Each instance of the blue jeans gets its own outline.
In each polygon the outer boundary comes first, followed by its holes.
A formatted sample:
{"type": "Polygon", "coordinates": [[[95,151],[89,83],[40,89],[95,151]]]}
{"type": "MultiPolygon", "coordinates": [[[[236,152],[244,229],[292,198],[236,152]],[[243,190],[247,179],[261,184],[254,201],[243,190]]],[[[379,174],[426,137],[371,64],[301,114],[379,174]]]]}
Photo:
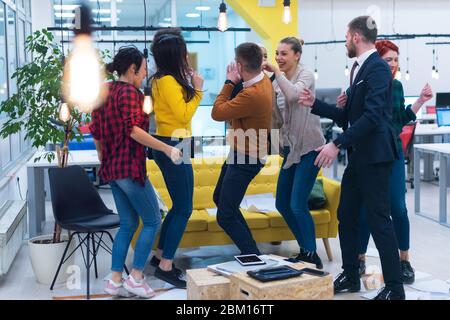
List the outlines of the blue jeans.
{"type": "Polygon", "coordinates": [[[232,161],[228,160],[224,163],[214,192],[213,199],[217,207],[217,222],[239,249],[242,254],[255,254],[260,255],[260,252],[249,228],[239,208],[244,197],[249,184],[264,166],[259,160],[253,158],[250,160],[249,156],[236,153],[230,155],[230,157],[234,157],[232,161]]]}
{"type": "MultiPolygon", "coordinates": [[[[408,251],[410,247],[410,228],[405,199],[405,162],[403,152],[399,149],[399,159],[394,162],[391,174],[390,194],[391,200],[391,215],[399,248],[402,251],[408,251]]],[[[366,254],[370,236],[370,230],[367,223],[364,205],[361,210],[360,221],[360,238],[359,251],[361,255],[366,254]]]]}
{"type": "Polygon", "coordinates": [[[153,187],[146,178],[144,186],[130,178],[111,181],[110,184],[120,219],[120,228],[114,239],[112,254],[112,266],[111,270],[115,272],[122,272],[131,240],[138,226],[140,216],[143,223],[143,227],[137,240],[134,252],[133,268],[142,271],[144,267],[152,248],[154,240],[160,225],[161,218],[157,199],[153,187]]]}
{"type": "Polygon", "coordinates": [[[176,251],[180,242],[193,209],[193,201],[194,183],[193,170],[189,154],[190,148],[190,139],[178,140],[180,139],[173,140],[169,137],[154,136],[159,140],[171,146],[178,146],[182,145],[183,157],[183,162],[180,164],[176,164],[161,151],[152,150],[154,159],[161,171],[168,191],[173,204],[163,222],[158,245],[158,249],[163,250],[162,258],[170,260],[173,260],[176,251]]]}
{"type": "MultiPolygon", "coordinates": [[[[288,169],[281,169],[278,180],[276,195],[276,207],[283,217],[294,235],[300,247],[307,251],[312,252],[316,251],[316,244],[315,225],[308,206],[308,200],[320,169],[313,164],[318,154],[316,151],[312,151],[302,156],[299,164],[294,164],[288,169]]],[[[284,148],[284,156],[283,167],[290,151],[288,146],[284,148]]]]}

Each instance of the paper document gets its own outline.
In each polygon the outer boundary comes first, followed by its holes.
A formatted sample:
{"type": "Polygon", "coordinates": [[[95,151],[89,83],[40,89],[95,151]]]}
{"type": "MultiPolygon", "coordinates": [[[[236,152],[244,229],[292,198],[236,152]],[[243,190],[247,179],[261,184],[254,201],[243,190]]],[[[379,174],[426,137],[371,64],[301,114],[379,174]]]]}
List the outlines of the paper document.
{"type": "Polygon", "coordinates": [[[430,274],[423,272],[419,271],[415,271],[415,281],[416,281],[424,279],[432,277],[431,276],[430,274]]]}
{"type": "Polygon", "coordinates": [[[264,194],[249,195],[245,196],[242,201],[240,207],[250,212],[262,213],[277,212],[275,204],[275,198],[272,193],[268,193],[264,194]]]}
{"type": "Polygon", "coordinates": [[[412,288],[420,291],[433,293],[437,293],[448,294],[450,290],[450,284],[444,281],[436,279],[433,280],[423,281],[421,281],[417,282],[409,286],[412,288]]]}

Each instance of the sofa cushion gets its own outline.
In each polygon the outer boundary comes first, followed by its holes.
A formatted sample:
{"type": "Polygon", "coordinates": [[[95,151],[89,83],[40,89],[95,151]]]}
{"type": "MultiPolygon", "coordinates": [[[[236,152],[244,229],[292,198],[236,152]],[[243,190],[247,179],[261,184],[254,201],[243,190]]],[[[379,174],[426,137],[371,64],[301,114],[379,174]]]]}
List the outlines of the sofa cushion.
{"type": "MultiPolygon", "coordinates": [[[[330,221],[330,213],[327,209],[323,209],[321,210],[317,210],[311,211],[311,214],[313,218],[316,225],[329,223],[330,221]]],[[[286,227],[287,225],[284,219],[281,215],[281,214],[277,212],[272,212],[274,213],[269,213],[265,214],[269,219],[271,227],[286,227]]]]}
{"type": "MultiPolygon", "coordinates": [[[[250,229],[262,229],[269,228],[269,218],[263,214],[246,212],[245,210],[241,209],[241,213],[242,212],[247,223],[250,229]]],[[[216,218],[216,216],[212,216],[208,215],[208,231],[213,232],[219,232],[224,230],[218,225],[216,218]]]]}
{"type": "Polygon", "coordinates": [[[189,232],[206,231],[208,230],[208,217],[209,217],[206,211],[204,210],[193,210],[192,214],[190,218],[186,227],[185,232],[189,232]]]}

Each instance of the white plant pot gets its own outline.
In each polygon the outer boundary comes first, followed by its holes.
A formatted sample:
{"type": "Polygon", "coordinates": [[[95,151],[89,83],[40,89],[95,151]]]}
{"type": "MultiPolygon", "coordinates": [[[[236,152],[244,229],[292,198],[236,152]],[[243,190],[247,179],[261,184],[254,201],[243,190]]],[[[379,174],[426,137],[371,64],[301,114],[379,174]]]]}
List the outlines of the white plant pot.
{"type": "MultiPolygon", "coordinates": [[[[52,282],[68,241],[68,237],[62,235],[61,238],[63,242],[59,243],[54,243],[44,244],[34,243],[34,241],[39,240],[52,239],[53,235],[44,235],[29,240],[28,242],[30,258],[34,273],[38,282],[43,284],[50,285],[52,282]]],[[[70,275],[66,272],[68,267],[75,264],[75,253],[62,265],[56,282],[57,284],[65,282],[70,275]]],[[[76,241],[73,238],[65,258],[74,250],[76,241]]]]}

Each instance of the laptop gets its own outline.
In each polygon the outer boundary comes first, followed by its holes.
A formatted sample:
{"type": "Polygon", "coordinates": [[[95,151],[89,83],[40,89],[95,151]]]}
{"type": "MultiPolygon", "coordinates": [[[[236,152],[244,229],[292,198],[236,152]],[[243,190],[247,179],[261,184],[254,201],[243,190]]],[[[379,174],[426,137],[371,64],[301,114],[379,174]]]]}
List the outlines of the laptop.
{"type": "Polygon", "coordinates": [[[436,113],[437,123],[438,127],[446,126],[450,126],[450,107],[436,107],[436,113]]]}
{"type": "Polygon", "coordinates": [[[437,93],[436,94],[436,108],[443,107],[450,107],[450,93],[448,92],[439,92],[437,93]]]}

